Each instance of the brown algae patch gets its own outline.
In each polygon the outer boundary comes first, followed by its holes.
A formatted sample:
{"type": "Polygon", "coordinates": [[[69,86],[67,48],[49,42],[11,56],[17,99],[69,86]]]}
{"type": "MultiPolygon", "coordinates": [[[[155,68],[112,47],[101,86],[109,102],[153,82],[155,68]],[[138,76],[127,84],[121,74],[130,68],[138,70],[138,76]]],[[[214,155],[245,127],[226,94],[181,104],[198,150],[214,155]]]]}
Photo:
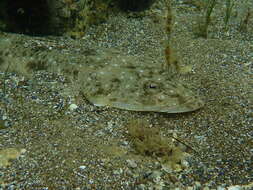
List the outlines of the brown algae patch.
{"type": "Polygon", "coordinates": [[[182,151],[179,147],[176,147],[173,143],[172,139],[162,137],[158,129],[156,128],[150,128],[147,123],[142,120],[134,120],[130,121],[127,127],[128,131],[128,138],[132,144],[134,148],[136,153],[141,155],[144,156],[151,157],[160,161],[160,162],[174,170],[179,171],[185,167],[180,163],[185,159],[186,153],[182,151]]]}

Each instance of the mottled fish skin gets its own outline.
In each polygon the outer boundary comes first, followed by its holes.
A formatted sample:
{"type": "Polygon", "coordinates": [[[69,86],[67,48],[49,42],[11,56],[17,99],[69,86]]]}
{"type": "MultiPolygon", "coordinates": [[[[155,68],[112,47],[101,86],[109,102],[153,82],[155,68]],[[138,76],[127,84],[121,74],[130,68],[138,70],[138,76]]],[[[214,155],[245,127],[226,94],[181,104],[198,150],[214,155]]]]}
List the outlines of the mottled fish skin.
{"type": "Polygon", "coordinates": [[[134,111],[144,111],[174,113],[180,113],[194,111],[200,108],[204,105],[204,102],[189,89],[185,84],[181,84],[179,80],[171,79],[167,72],[165,72],[154,66],[147,60],[146,64],[142,62],[138,62],[138,59],[132,56],[123,56],[119,55],[115,56],[105,55],[106,56],[99,59],[95,57],[90,65],[85,67],[84,76],[84,92],[90,102],[97,106],[107,106],[134,111]]]}

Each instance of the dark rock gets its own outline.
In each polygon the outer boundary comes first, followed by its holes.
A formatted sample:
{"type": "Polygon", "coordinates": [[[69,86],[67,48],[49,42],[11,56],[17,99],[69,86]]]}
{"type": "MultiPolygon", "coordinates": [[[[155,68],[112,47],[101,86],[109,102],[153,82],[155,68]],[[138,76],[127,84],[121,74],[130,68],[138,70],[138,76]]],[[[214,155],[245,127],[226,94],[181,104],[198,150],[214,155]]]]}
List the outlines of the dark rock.
{"type": "Polygon", "coordinates": [[[126,11],[142,11],[147,9],[151,6],[154,1],[155,0],[118,0],[119,2],[119,4],[120,8],[126,11]]]}

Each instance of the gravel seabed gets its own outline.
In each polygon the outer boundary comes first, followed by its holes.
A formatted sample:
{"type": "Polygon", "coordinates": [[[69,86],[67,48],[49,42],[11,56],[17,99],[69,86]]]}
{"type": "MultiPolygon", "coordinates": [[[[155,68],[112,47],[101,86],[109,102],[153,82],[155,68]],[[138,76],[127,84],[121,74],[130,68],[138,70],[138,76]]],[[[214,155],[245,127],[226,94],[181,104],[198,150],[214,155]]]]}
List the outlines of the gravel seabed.
{"type": "Polygon", "coordinates": [[[191,5],[187,5],[180,1],[173,1],[174,23],[172,38],[172,44],[182,65],[189,65],[193,68],[190,73],[179,76],[181,80],[192,84],[193,88],[202,98],[205,102],[205,106],[198,111],[182,114],[174,114],[133,112],[106,107],[97,107],[87,102],[81,88],[81,84],[74,80],[75,71],[71,67],[78,68],[78,64],[85,60],[84,55],[89,54],[94,50],[99,52],[111,48],[116,49],[124,54],[142,57],[148,56],[158,64],[164,61],[162,44],[165,37],[160,23],[164,13],[162,1],[153,5],[150,10],[140,14],[112,13],[107,22],[89,29],[83,39],[76,40],[65,37],[36,37],[14,34],[0,33],[2,39],[18,41],[11,49],[0,48],[0,66],[4,65],[5,61],[25,64],[29,58],[23,60],[22,57],[36,57],[36,52],[54,50],[59,53],[49,58],[46,53],[43,60],[48,64],[57,65],[45,70],[24,68],[15,72],[4,72],[2,66],[0,76],[0,149],[12,148],[25,149],[24,154],[13,160],[9,166],[0,168],[0,189],[36,189],[40,190],[63,189],[74,189],[78,190],[95,189],[178,189],[220,189],[253,189],[253,143],[252,100],[253,28],[252,19],[247,32],[238,32],[236,18],[227,32],[223,31],[222,10],[215,10],[215,24],[211,25],[209,34],[207,39],[199,38],[194,35],[193,26],[200,13],[191,5]],[[126,126],[128,121],[133,119],[141,119],[149,122],[151,127],[157,127],[165,137],[175,135],[185,143],[192,147],[195,151],[185,150],[191,155],[184,162],[185,169],[176,171],[168,169],[156,159],[136,154],[126,137],[127,131],[126,126]],[[67,64],[70,68],[65,68],[67,64]]]}

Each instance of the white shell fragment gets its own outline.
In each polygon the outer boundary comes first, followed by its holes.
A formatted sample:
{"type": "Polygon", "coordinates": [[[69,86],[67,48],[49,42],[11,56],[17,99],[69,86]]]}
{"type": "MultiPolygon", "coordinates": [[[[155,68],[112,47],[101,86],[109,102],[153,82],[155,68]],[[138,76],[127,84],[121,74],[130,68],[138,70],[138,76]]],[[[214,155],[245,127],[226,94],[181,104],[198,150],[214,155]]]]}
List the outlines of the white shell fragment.
{"type": "Polygon", "coordinates": [[[77,109],[79,107],[75,104],[70,104],[69,108],[71,112],[72,111],[73,111],[77,109]]]}

